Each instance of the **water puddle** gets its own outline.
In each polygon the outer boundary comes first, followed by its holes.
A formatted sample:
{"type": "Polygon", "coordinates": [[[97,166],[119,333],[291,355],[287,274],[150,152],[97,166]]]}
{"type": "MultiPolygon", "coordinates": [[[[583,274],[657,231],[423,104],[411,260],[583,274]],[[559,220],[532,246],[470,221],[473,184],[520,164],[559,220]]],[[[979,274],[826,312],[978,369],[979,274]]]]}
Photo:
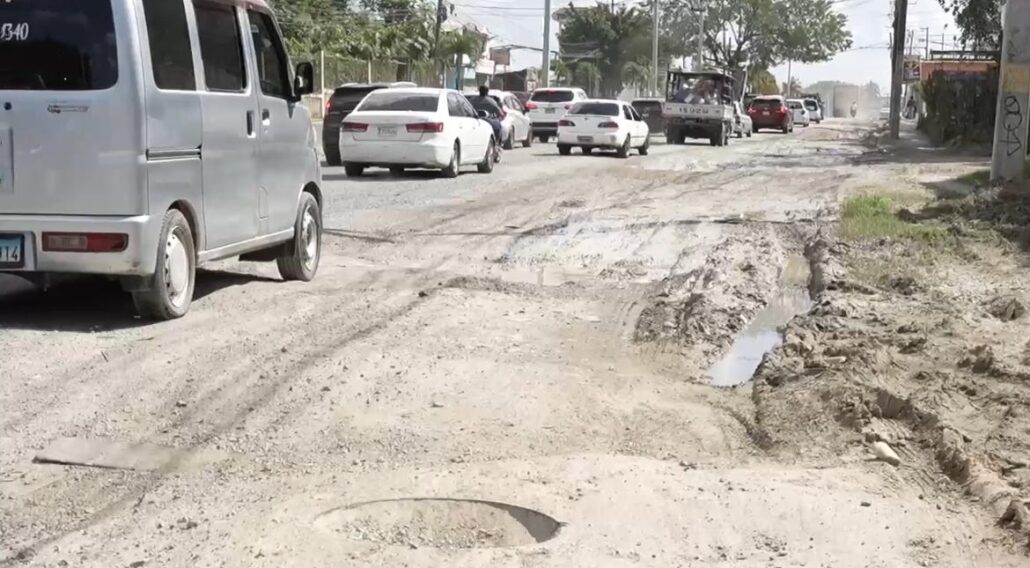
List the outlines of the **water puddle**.
{"type": "Polygon", "coordinates": [[[788,260],[780,276],[779,290],[767,306],[759,311],[745,329],[738,334],[729,350],[707,373],[711,385],[726,387],[744,384],[751,379],[765,354],[780,345],[782,338],[780,328],[790,321],[794,316],[807,311],[811,306],[811,300],[807,288],[810,272],[807,260],[800,256],[792,256],[788,260]]]}

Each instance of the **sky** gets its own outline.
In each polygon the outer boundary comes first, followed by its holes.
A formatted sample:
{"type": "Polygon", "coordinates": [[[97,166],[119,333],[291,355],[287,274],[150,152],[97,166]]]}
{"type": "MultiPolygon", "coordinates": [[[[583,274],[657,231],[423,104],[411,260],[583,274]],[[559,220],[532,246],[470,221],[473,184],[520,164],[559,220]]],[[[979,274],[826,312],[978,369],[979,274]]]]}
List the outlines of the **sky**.
{"type": "MultiPolygon", "coordinates": [[[[849,51],[836,55],[832,60],[816,64],[792,65],[792,73],[805,85],[824,80],[835,80],[862,84],[873,80],[886,90],[890,81],[890,61],[888,47],[890,32],[890,16],[892,0],[836,0],[837,9],[848,17],[848,25],[853,37],[853,46],[849,51]]],[[[486,28],[493,37],[490,45],[518,44],[538,48],[542,48],[544,0],[450,0],[454,5],[454,20],[465,23],[473,23],[486,28]]],[[[945,47],[954,48],[957,32],[952,17],[941,8],[937,0],[909,0],[907,28],[915,31],[917,49],[923,49],[928,27],[932,47],[939,50],[943,34],[945,47]]],[[[513,68],[539,67],[542,60],[541,51],[517,50],[512,52],[513,68]]],[[[787,65],[782,65],[771,70],[781,83],[787,79],[787,65]]],[[[552,49],[557,50],[557,23],[551,21],[552,49]]],[[[553,0],[552,10],[568,5],[568,0],[553,0]]],[[[573,0],[575,5],[588,6],[594,4],[593,0],[573,0]]],[[[636,4],[635,0],[617,0],[615,5],[636,4]]]]}

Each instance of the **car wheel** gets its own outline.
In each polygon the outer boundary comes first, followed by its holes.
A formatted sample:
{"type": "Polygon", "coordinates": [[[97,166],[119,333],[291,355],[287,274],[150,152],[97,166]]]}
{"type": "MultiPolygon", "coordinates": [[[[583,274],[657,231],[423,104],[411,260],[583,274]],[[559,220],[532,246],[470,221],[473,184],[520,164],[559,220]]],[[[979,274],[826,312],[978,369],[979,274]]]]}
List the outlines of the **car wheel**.
{"type": "Polygon", "coordinates": [[[752,137],[752,131],[753,130],[749,129],[746,134],[748,138],[752,137]]]}
{"type": "Polygon", "coordinates": [[[278,270],[283,279],[289,281],[312,281],[317,271],[320,259],[321,247],[321,215],[317,201],[311,193],[305,192],[301,194],[292,242],[286,244],[284,254],[277,259],[278,270]]]}
{"type": "Polygon", "coordinates": [[[326,163],[330,166],[340,166],[342,163],[339,148],[337,147],[324,146],[323,148],[326,160],[326,163]]]}
{"type": "Polygon", "coordinates": [[[196,261],[195,245],[191,229],[184,215],[179,210],[169,209],[164,216],[158,243],[157,260],[154,274],[150,278],[149,289],[132,292],[133,302],[141,316],[157,320],[168,320],[181,317],[188,312],[194,294],[196,261]]]}
{"type": "Polygon", "coordinates": [[[740,139],[744,137],[744,131],[742,127],[741,129],[736,132],[736,136],[739,140],[740,139]]]}
{"type": "Polygon", "coordinates": [[[363,166],[351,164],[344,164],[345,171],[346,177],[358,177],[362,176],[365,168],[363,166]]]}
{"type": "Polygon", "coordinates": [[[491,138],[486,151],[483,161],[476,165],[479,173],[491,173],[494,168],[495,141],[491,138]]]}
{"type": "Polygon", "coordinates": [[[591,154],[593,150],[593,148],[591,147],[585,146],[581,148],[583,154],[591,154]]]}
{"type": "Polygon", "coordinates": [[[617,152],[617,156],[624,159],[629,157],[630,150],[631,146],[631,138],[628,134],[624,143],[619,148],[617,152]]]}
{"type": "Polygon", "coordinates": [[[514,125],[512,127],[507,138],[504,142],[502,146],[503,150],[512,150],[514,147],[514,125]]]}
{"type": "Polygon", "coordinates": [[[786,134],[790,131],[789,126],[785,125],[782,127],[782,131],[785,135],[786,134]]]}
{"type": "Polygon", "coordinates": [[[539,138],[540,142],[545,144],[548,143],[549,139],[549,136],[545,135],[540,135],[539,138]]]}
{"type": "Polygon", "coordinates": [[[531,130],[529,130],[525,139],[522,143],[523,148],[527,148],[531,147],[532,143],[532,138],[533,138],[531,130]]]}
{"type": "Polygon", "coordinates": [[[650,142],[649,143],[650,138],[649,136],[645,138],[644,144],[637,150],[642,157],[648,155],[650,142]]]}
{"type": "Polygon", "coordinates": [[[405,167],[401,166],[394,166],[389,168],[389,171],[394,175],[402,175],[405,171],[405,167]]]}
{"type": "Polygon", "coordinates": [[[569,155],[571,152],[571,146],[566,144],[558,144],[557,146],[559,154],[565,156],[569,155]]]}
{"type": "Polygon", "coordinates": [[[441,174],[446,178],[454,178],[458,177],[460,168],[460,144],[456,141],[454,145],[451,158],[448,166],[442,169],[441,174]]]}

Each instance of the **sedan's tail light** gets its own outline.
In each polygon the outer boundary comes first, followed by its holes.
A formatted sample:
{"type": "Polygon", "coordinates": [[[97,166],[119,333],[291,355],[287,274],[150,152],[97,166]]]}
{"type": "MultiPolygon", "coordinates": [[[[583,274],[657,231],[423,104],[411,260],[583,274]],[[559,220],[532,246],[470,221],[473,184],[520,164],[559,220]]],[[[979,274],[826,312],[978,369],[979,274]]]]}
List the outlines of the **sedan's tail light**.
{"type": "Polygon", "coordinates": [[[83,233],[43,232],[42,237],[44,251],[53,252],[121,252],[127,248],[129,238],[127,234],[111,233],[83,233]]]}
{"type": "Polygon", "coordinates": [[[368,129],[368,124],[364,123],[354,122],[348,122],[346,121],[341,124],[341,130],[345,132],[366,132],[368,129]]]}
{"type": "Polygon", "coordinates": [[[571,127],[575,127],[575,123],[570,120],[565,119],[561,119],[558,123],[559,126],[571,127]]]}
{"type": "Polygon", "coordinates": [[[535,110],[539,108],[538,105],[532,102],[527,102],[525,105],[525,109],[528,110],[535,110]]]}
{"type": "Polygon", "coordinates": [[[566,103],[564,106],[565,109],[571,109],[573,105],[570,103],[566,103]]]}
{"type": "Polygon", "coordinates": [[[598,124],[598,128],[612,128],[616,129],[619,128],[619,124],[613,121],[605,121],[607,122],[602,122],[598,124]]]}
{"type": "Polygon", "coordinates": [[[444,123],[440,122],[425,122],[423,123],[412,123],[406,125],[406,130],[411,133],[440,133],[444,131],[444,123]]]}

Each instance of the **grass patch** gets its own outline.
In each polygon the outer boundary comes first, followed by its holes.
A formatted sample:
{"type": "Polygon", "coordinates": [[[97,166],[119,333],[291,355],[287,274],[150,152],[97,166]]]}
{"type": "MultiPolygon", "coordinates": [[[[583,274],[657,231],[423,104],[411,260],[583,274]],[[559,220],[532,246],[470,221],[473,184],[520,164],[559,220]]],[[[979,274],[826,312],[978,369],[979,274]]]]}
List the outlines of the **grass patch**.
{"type": "Polygon", "coordinates": [[[980,187],[988,185],[990,181],[990,169],[980,169],[962,175],[957,178],[957,181],[971,186],[980,187]]]}
{"type": "Polygon", "coordinates": [[[942,238],[947,234],[942,227],[909,222],[901,219],[894,212],[894,204],[888,196],[876,194],[869,194],[849,198],[843,203],[841,211],[841,237],[850,240],[885,238],[918,240],[931,242],[942,238]]]}

